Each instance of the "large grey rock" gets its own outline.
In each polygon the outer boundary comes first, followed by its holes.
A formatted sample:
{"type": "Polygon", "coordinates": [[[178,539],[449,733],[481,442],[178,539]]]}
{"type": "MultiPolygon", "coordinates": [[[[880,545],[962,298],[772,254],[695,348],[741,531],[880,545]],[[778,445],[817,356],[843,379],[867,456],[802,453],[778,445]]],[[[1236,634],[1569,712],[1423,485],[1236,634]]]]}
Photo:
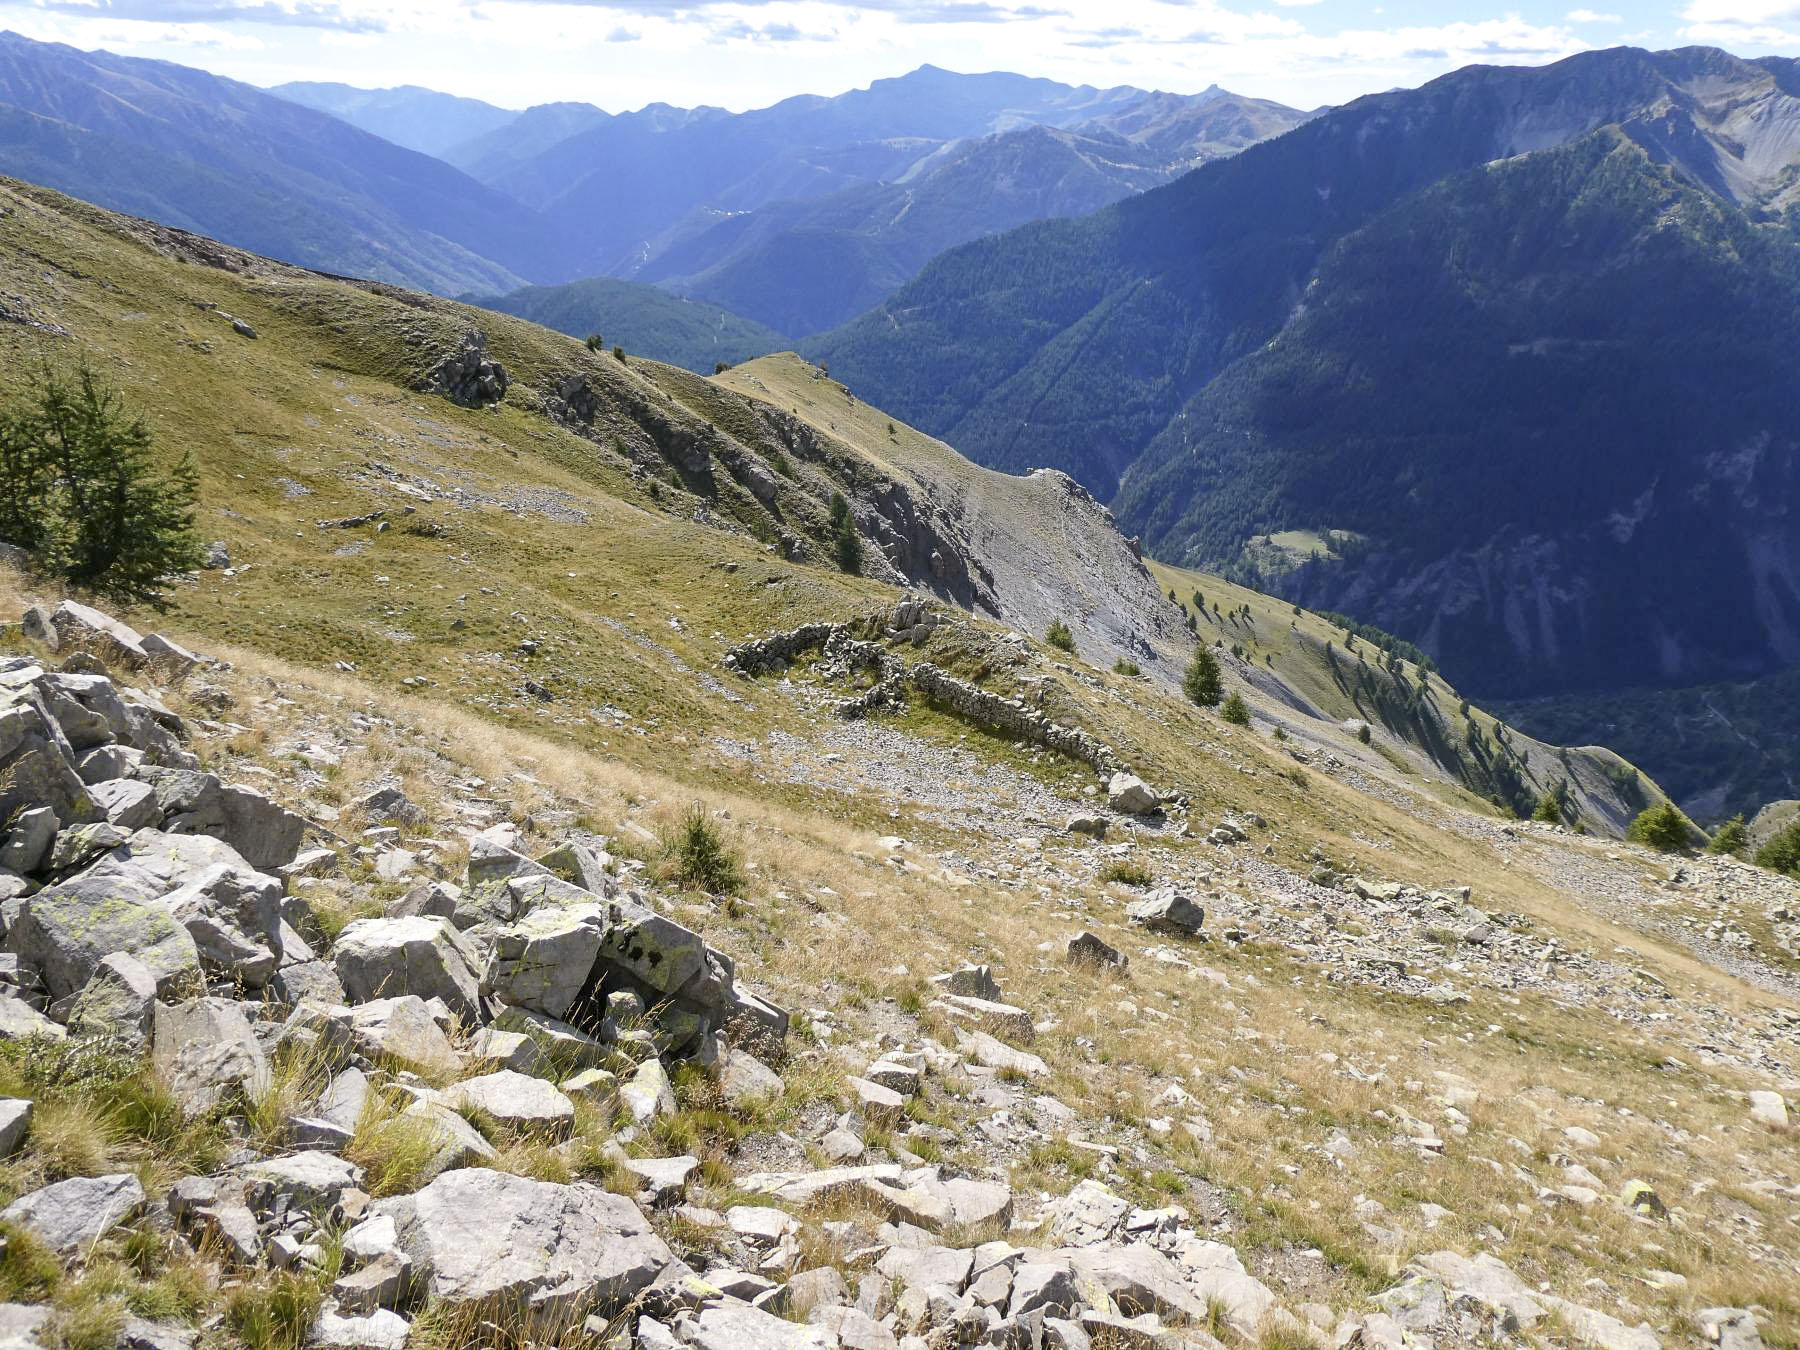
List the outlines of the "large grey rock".
{"type": "Polygon", "coordinates": [[[1108,783],[1108,804],[1115,811],[1128,814],[1149,814],[1161,809],[1161,798],[1142,779],[1128,773],[1119,772],[1112,775],[1108,783]]]}
{"type": "MultiPolygon", "coordinates": [[[[540,906],[496,935],[482,984],[483,989],[507,1004],[562,1018],[590,980],[608,920],[605,902],[589,897],[576,903],[540,906]]],[[[552,883],[560,887],[567,884],[549,877],[528,879],[525,885],[552,883]]]]}
{"type": "Polygon", "coordinates": [[[824,1327],[797,1324],[745,1303],[721,1302],[702,1307],[683,1331],[684,1341],[695,1350],[838,1350],[839,1338],[824,1327]]]}
{"type": "Polygon", "coordinates": [[[54,673],[35,682],[45,705],[56,720],[72,750],[78,754],[96,746],[129,739],[132,733],[132,723],[127,709],[110,679],[97,675],[73,673],[54,673]]]}
{"type": "Polygon", "coordinates": [[[1066,950],[1067,959],[1071,964],[1109,968],[1122,971],[1128,968],[1129,958],[1091,932],[1084,932],[1069,940],[1066,950]]]}
{"type": "Polygon", "coordinates": [[[532,1040],[537,1049],[539,1060],[562,1072],[601,1067],[608,1061],[608,1048],[596,1039],[568,1024],[526,1008],[508,1007],[500,1010],[493,1022],[495,1029],[524,1035],[532,1040]]]}
{"type": "Polygon", "coordinates": [[[1789,1115],[1786,1099],[1778,1092],[1770,1090],[1754,1090],[1748,1093],[1750,1104],[1750,1118],[1762,1124],[1783,1128],[1788,1125],[1789,1115]]]}
{"type": "Polygon", "coordinates": [[[306,826],[304,818],[281,807],[253,790],[237,786],[227,786],[220,792],[220,806],[225,818],[217,836],[229,843],[258,871],[273,870],[291,862],[299,850],[306,826]]]}
{"type": "Polygon", "coordinates": [[[1173,887],[1162,887],[1152,891],[1128,905],[1127,915],[1130,920],[1156,933],[1180,937],[1190,937],[1202,931],[1205,910],[1193,897],[1173,887]]]}
{"type": "Polygon", "coordinates": [[[1196,1295],[1183,1278],[1182,1271],[1165,1254],[1147,1243],[1136,1242],[1123,1245],[1071,1248],[1056,1253],[1056,1260],[1067,1260],[1074,1273],[1078,1289],[1085,1291],[1083,1301],[1091,1306],[1103,1306],[1108,1298],[1128,1317],[1152,1312],[1168,1321],[1181,1320],[1204,1324],[1209,1312],[1207,1300],[1196,1295]],[[1092,1295],[1089,1290],[1102,1291],[1106,1299],[1092,1295]]]}
{"type": "Polygon", "coordinates": [[[276,877],[228,864],[216,864],[203,870],[186,884],[160,899],[156,905],[184,925],[193,940],[203,967],[253,989],[264,988],[275,975],[281,952],[281,902],[285,885],[276,877]]]}
{"type": "Polygon", "coordinates": [[[67,826],[60,830],[53,844],[50,857],[44,870],[60,876],[86,866],[100,855],[126,842],[131,833],[104,821],[67,826]]]}
{"type": "Polygon", "coordinates": [[[743,1050],[732,1048],[726,1054],[719,1069],[719,1086],[727,1101],[735,1106],[759,1101],[771,1101],[781,1096],[785,1086],[782,1079],[774,1070],[743,1050]]]}
{"type": "MultiPolygon", "coordinates": [[[[332,1006],[347,1005],[348,999],[334,966],[327,961],[315,959],[281,966],[271,984],[271,990],[280,1002],[292,1005],[308,1000],[332,1006]]],[[[292,950],[293,945],[284,934],[283,947],[284,955],[292,950]]]]}
{"type": "Polygon", "coordinates": [[[135,1214],[145,1204],[146,1194],[134,1174],[124,1173],[90,1178],[73,1178],[46,1186],[20,1198],[0,1213],[0,1220],[21,1226],[59,1254],[73,1253],[91,1245],[118,1224],[135,1214]]]}
{"type": "Polygon", "coordinates": [[[301,1210],[318,1215],[326,1214],[341,1203],[346,1191],[362,1188],[363,1172],[360,1167],[328,1152],[313,1150],[265,1160],[242,1168],[239,1174],[246,1184],[246,1198],[255,1209],[265,1212],[281,1209],[285,1211],[301,1210]]]}
{"type": "Polygon", "coordinates": [[[507,890],[507,882],[515,877],[552,876],[549,870],[500,841],[492,830],[470,836],[465,878],[466,885],[465,904],[475,916],[500,924],[511,923],[523,914],[516,907],[514,895],[507,890]]]}
{"type": "Polygon", "coordinates": [[[66,1024],[69,1033],[80,1036],[105,1036],[118,1038],[141,1050],[149,1046],[156,1002],[156,982],[154,974],[139,959],[125,952],[115,952],[104,958],[71,1007],[66,1024]]]}
{"type": "Polygon", "coordinates": [[[49,1305],[31,1305],[12,1303],[0,1303],[0,1350],[43,1350],[51,1343],[38,1334],[44,1330],[52,1311],[49,1305]]]}
{"type": "Polygon", "coordinates": [[[96,652],[104,659],[140,665],[149,659],[140,634],[127,625],[96,609],[65,599],[51,615],[49,622],[59,641],[58,651],[80,648],[96,652]]]}
{"type": "Polygon", "coordinates": [[[172,1006],[160,1004],[155,1009],[153,1058],[156,1069],[191,1114],[211,1109],[235,1091],[254,1098],[269,1085],[269,1067],[264,1053],[240,1007],[229,1000],[208,997],[172,1006]]]}
{"type": "Polygon", "coordinates": [[[65,1028],[42,1014],[21,999],[10,995],[0,995],[0,1040],[20,1040],[32,1037],[42,1037],[54,1040],[64,1039],[67,1033],[65,1028]]]}
{"type": "Polygon", "coordinates": [[[859,1199],[866,1195],[869,1183],[876,1182],[888,1185],[899,1185],[903,1170],[896,1164],[874,1164],[800,1172],[755,1173],[739,1178],[736,1185],[744,1192],[765,1195],[789,1207],[803,1208],[841,1199],[859,1199]]]}
{"type": "Polygon", "coordinates": [[[1244,1338],[1254,1340],[1260,1333],[1264,1322],[1278,1303],[1273,1291],[1247,1272],[1235,1249],[1220,1242],[1189,1238],[1178,1244],[1176,1255],[1190,1289],[1208,1304],[1221,1310],[1227,1323],[1244,1338]]]}
{"type": "Polygon", "coordinates": [[[930,1232],[994,1224],[1003,1228],[1010,1220],[1014,1196],[1006,1184],[960,1177],[943,1177],[935,1167],[904,1175],[898,1185],[872,1179],[864,1185],[869,1200],[885,1209],[891,1220],[908,1223],[930,1232]]]}
{"type": "Polygon", "coordinates": [[[131,779],[119,778],[93,783],[89,789],[89,796],[104,816],[107,823],[128,831],[154,826],[161,818],[154,791],[148,784],[131,779]]]}
{"type": "Polygon", "coordinates": [[[332,961],[346,993],[353,1002],[403,994],[441,999],[454,1016],[474,1024],[481,1015],[476,951],[448,919],[437,917],[361,919],[344,927],[332,949],[332,961]]]}
{"type": "Polygon", "coordinates": [[[646,1126],[656,1118],[675,1114],[677,1105],[670,1079],[660,1060],[652,1058],[639,1065],[632,1075],[619,1088],[620,1101],[634,1125],[646,1126]]]}
{"type": "Polygon", "coordinates": [[[373,1000],[351,1008],[349,1018],[352,1037],[357,1048],[371,1059],[392,1061],[431,1073],[454,1073],[460,1062],[452,1043],[435,1021],[424,1000],[411,994],[373,1000]]]}
{"type": "Polygon", "coordinates": [[[478,1167],[447,1172],[414,1194],[384,1202],[380,1210],[394,1218],[399,1249],[409,1257],[425,1295],[452,1305],[490,1300],[551,1319],[574,1322],[592,1310],[605,1313],[618,1309],[648,1286],[674,1257],[633,1202],[591,1184],[555,1185],[478,1167]]]}
{"type": "Polygon", "coordinates": [[[460,1082],[444,1092],[444,1101],[458,1109],[477,1109],[505,1128],[559,1135],[566,1135],[574,1123],[575,1107],[570,1099],[544,1080],[510,1070],[502,1070],[460,1082]]]}
{"type": "Polygon", "coordinates": [[[608,923],[601,945],[601,955],[611,967],[628,973],[649,989],[663,995],[688,997],[698,1002],[721,1005],[730,984],[730,970],[718,968],[719,954],[710,952],[699,935],[633,899],[621,896],[609,902],[608,923]]]}
{"type": "Polygon", "coordinates": [[[64,824],[96,820],[99,815],[86,795],[76,763],[78,755],[61,726],[42,687],[49,678],[43,668],[27,660],[0,657],[0,820],[11,820],[20,810],[48,805],[64,824]]]}
{"type": "Polygon", "coordinates": [[[161,882],[139,868],[107,859],[82,874],[24,899],[8,939],[10,947],[39,971],[50,998],[59,999],[79,991],[91,979],[103,958],[114,952],[130,952],[154,974],[160,996],[171,997],[198,984],[201,974],[199,953],[185,926],[151,902],[164,891],[161,882]]]}
{"type": "Polygon", "coordinates": [[[1001,989],[988,965],[966,964],[956,970],[932,977],[931,983],[945,993],[997,1002],[1003,1001],[1001,989]]]}
{"type": "Polygon", "coordinates": [[[1089,1246],[1107,1243],[1119,1233],[1131,1209],[1131,1204],[1099,1180],[1089,1179],[1079,1183],[1051,1206],[1051,1237],[1068,1246],[1089,1246]]]}
{"type": "Polygon", "coordinates": [[[47,861],[60,824],[55,811],[47,807],[36,807],[19,812],[12,822],[0,851],[0,867],[21,874],[31,874],[47,861]]]}
{"type": "Polygon", "coordinates": [[[297,853],[307,824],[303,818],[281,807],[251,788],[223,784],[214,775],[190,770],[155,768],[140,770],[141,776],[154,787],[168,833],[209,836],[229,845],[249,867],[259,871],[273,871],[291,862],[297,853]]]}
{"type": "Polygon", "coordinates": [[[1538,1294],[1528,1286],[1502,1261],[1488,1253],[1479,1253],[1471,1259],[1451,1251],[1439,1251],[1421,1256],[1414,1263],[1418,1268],[1440,1280],[1450,1292],[1453,1301],[1472,1305],[1496,1320],[1502,1330],[1528,1332],[1545,1317],[1548,1309],[1538,1294]]]}
{"type": "Polygon", "coordinates": [[[308,1350],[405,1350],[412,1326],[405,1317],[389,1309],[379,1309],[363,1315],[347,1315],[331,1302],[320,1310],[307,1338],[308,1350]]]}
{"type": "Polygon", "coordinates": [[[23,1143],[28,1131],[34,1107],[29,1099],[0,1098],[0,1158],[10,1157],[23,1143]]]}

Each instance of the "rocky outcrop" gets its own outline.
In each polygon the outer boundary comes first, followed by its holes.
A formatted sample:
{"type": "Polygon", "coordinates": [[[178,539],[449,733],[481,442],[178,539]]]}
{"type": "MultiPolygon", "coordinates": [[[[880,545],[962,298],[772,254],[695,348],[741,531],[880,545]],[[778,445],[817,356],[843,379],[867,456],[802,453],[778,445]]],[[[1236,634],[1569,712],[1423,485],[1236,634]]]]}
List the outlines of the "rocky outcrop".
{"type": "Polygon", "coordinates": [[[847,623],[811,623],[731,647],[721,662],[726,669],[748,676],[783,670],[805,652],[821,650],[826,662],[844,672],[871,671],[878,677],[872,688],[839,704],[839,714],[853,719],[901,703],[909,689],[950,715],[989,731],[1037,745],[1089,765],[1104,774],[1120,773],[1125,767],[1114,750],[1084,730],[1054,721],[1022,698],[1000,695],[959,678],[928,661],[908,665],[889,649],[891,644],[925,642],[941,623],[920,601],[902,601],[887,617],[847,623]],[[860,635],[871,632],[883,635],[887,645],[860,635]]]}
{"type": "Polygon", "coordinates": [[[486,335],[478,330],[470,330],[464,334],[459,348],[438,361],[420,383],[424,391],[442,395],[460,406],[474,408],[489,406],[503,400],[510,383],[510,378],[502,365],[488,356],[486,335]]]}

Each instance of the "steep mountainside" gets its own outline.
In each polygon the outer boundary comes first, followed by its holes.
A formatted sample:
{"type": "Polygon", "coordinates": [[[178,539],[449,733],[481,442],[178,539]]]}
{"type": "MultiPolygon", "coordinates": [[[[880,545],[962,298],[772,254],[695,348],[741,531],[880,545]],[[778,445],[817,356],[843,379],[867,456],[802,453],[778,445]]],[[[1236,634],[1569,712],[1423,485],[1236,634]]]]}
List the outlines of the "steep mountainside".
{"type": "Polygon", "coordinates": [[[306,265],[444,289],[496,288],[555,271],[555,242],[517,204],[444,164],[282,98],[190,68],[39,43],[0,33],[0,170],[306,265]]]}
{"type": "Polygon", "coordinates": [[[810,334],[852,318],[890,294],[945,248],[1033,220],[1079,215],[1169,180],[1197,165],[1281,133],[1305,119],[1293,109],[1212,89],[1198,96],[1146,95],[1116,112],[1066,128],[1035,126],[944,146],[892,181],[864,185],[818,200],[777,202],[758,210],[730,213],[698,234],[690,221],[657,246],[635,276],[715,301],[787,332],[810,334]]]}
{"type": "Polygon", "coordinates": [[[1518,695],[1755,676],[1800,659],[1800,591],[1795,585],[1793,412],[1800,392],[1789,361],[1800,254],[1784,218],[1794,185],[1800,107],[1793,63],[1694,50],[1596,52],[1540,69],[1467,69],[1417,89],[1363,99],[1270,142],[1080,221],[1041,223],[946,254],[877,311],[808,346],[855,386],[997,467],[1062,466],[1109,500],[1159,555],[1228,568],[1320,607],[1351,611],[1469,671],[1475,693],[1518,695]],[[1343,540],[1314,560],[1255,542],[1293,535],[1343,540]]]}
{"type": "Polygon", "coordinates": [[[1724,857],[1673,857],[1566,825],[1512,821],[1443,779],[1399,732],[1421,701],[1495,759],[1556,758],[1461,710],[1412,656],[1222,581],[1146,570],[1102,507],[1056,472],[1018,479],[974,467],[791,356],[704,378],[430,296],[323,276],[0,180],[0,409],[25,397],[39,361],[87,361],[148,423],[159,455],[192,450],[213,566],[171,582],[169,611],[120,614],[153,644],[0,561],[0,1060],[7,1340],[49,1346],[763,1347],[859,1350],[919,1343],[1282,1350],[1389,1346],[1791,1350],[1800,1316],[1792,1103],[1800,1105],[1800,883],[1724,857]],[[1172,688],[1192,620],[1247,708],[1199,709],[1172,688]],[[1040,640],[1035,625],[1061,610],[1074,651],[1040,640]],[[1337,716],[1387,711],[1365,745],[1337,716]]]}
{"type": "Polygon", "coordinates": [[[1790,1349],[1800,1316],[1792,1117],[1800,1072],[1800,882],[1719,857],[1674,858],[1564,825],[1512,821],[1446,782],[1384,722],[1362,738],[1325,718],[1429,675],[1337,630],[1343,687],[1311,657],[1327,621],[1210,580],[1204,621],[1247,716],[1195,707],[1171,686],[1187,623],[1096,502],[1055,472],[1020,480],[973,467],[791,356],[709,378],[607,354],[509,316],[297,269],[0,180],[0,406],[12,411],[39,360],[86,361],[148,422],[159,452],[193,451],[213,566],[171,582],[169,611],[120,615],[155,644],[0,562],[0,1007],[8,1340],[48,1346],[637,1346],[833,1350],[962,1343],[1254,1347],[1540,1345],[1580,1350],[1790,1349]],[[1065,610],[1074,652],[1016,627],[1065,610]],[[865,576],[841,570],[845,538],[861,540],[865,576]]]}
{"type": "Polygon", "coordinates": [[[295,81],[272,87],[268,92],[327,113],[393,143],[435,157],[448,159],[448,151],[477,138],[503,131],[521,115],[475,99],[460,97],[414,86],[367,90],[339,83],[295,81]]]}
{"type": "Polygon", "coordinates": [[[720,361],[731,364],[783,350],[792,344],[781,334],[705,301],[680,297],[647,283],[605,278],[595,278],[552,286],[526,287],[505,295],[470,298],[471,303],[520,317],[578,338],[600,335],[606,346],[620,345],[629,353],[709,375],[720,361]]]}
{"type": "MultiPolygon", "coordinates": [[[[320,536],[292,535],[295,502],[317,520],[365,519],[373,508],[457,503],[459,525],[436,540],[453,551],[490,509],[501,536],[509,518],[531,523],[515,540],[489,536],[520,584],[545,585],[584,548],[591,519],[648,528],[644,512],[689,532],[698,566],[711,567],[719,548],[766,550],[793,581],[801,615],[824,594],[859,594],[871,583],[898,585],[1031,635],[1065,621],[1089,670],[1129,661],[1164,695],[1174,695],[1195,640],[1183,616],[1099,503],[1060,472],[1014,477],[973,465],[945,444],[899,423],[792,354],[752,361],[711,380],[629,355],[625,361],[503,314],[301,272],[16,184],[0,237],[18,255],[51,248],[76,274],[3,293],[10,330],[58,355],[74,344],[59,328],[132,365],[157,427],[179,426],[232,510],[230,534],[254,528],[254,552],[238,559],[268,598],[240,611],[241,635],[302,655],[318,641],[350,640],[370,565],[390,576],[398,561],[318,552],[320,536]],[[550,479],[522,488],[480,461],[422,469],[444,389],[468,398],[469,374],[483,358],[504,367],[508,390],[483,423],[529,451],[550,479]],[[392,406],[395,418],[370,427],[345,410],[343,436],[309,427],[324,371],[365,371],[373,386],[326,383],[346,408],[392,406]],[[859,580],[839,573],[832,500],[842,495],[863,545],[859,580]],[[125,319],[101,323],[79,278],[103,270],[127,291],[125,319]],[[204,262],[199,275],[231,280],[228,289],[203,296],[175,258],[204,262]],[[278,597],[283,586],[310,597],[303,618],[278,597]],[[235,372],[246,362],[267,372],[249,389],[235,372]],[[564,555],[561,533],[533,533],[554,520],[573,525],[564,555]],[[246,317],[260,337],[238,336],[229,319],[246,317]]],[[[1398,770],[1459,802],[1497,797],[1514,807],[1531,805],[1533,774],[1511,795],[1432,749],[1430,727],[1417,718],[1380,718],[1382,740],[1364,747],[1341,724],[1359,706],[1309,692],[1333,682],[1323,644],[1298,645],[1272,670],[1258,651],[1223,655],[1232,685],[1302,745],[1384,775],[1398,770]]],[[[1584,750],[1575,803],[1588,827],[1616,833],[1657,788],[1584,750]]],[[[439,631],[455,617],[454,606],[427,624],[474,693],[510,676],[483,667],[463,637],[439,631]]],[[[637,565],[654,574],[662,546],[645,543],[637,565]]],[[[1426,688],[1439,705],[1459,700],[1440,680],[1426,688]]]]}

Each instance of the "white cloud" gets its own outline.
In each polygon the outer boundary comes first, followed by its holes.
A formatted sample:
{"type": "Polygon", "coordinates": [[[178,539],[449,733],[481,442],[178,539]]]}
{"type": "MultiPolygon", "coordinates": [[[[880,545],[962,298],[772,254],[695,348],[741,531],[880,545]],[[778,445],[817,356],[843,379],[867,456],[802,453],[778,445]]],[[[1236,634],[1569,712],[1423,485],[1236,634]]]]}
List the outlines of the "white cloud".
{"type": "Polygon", "coordinates": [[[1800,0],[1692,0],[1682,17],[1692,24],[1725,24],[1749,28],[1785,20],[1800,20],[1800,0]]]}
{"type": "MultiPolygon", "coordinates": [[[[1373,90],[1416,84],[1470,62],[1539,63],[1583,50],[1578,20],[1534,24],[1517,16],[1396,26],[1364,9],[1362,26],[1332,31],[1327,11],[1283,0],[707,0],[0,0],[0,24],[88,47],[143,48],[258,84],[308,77],[379,86],[406,81],[515,106],[557,99],[586,100],[617,111],[653,101],[750,109],[800,91],[833,94],[928,63],[965,71],[1007,69],[1079,83],[1135,85],[1190,92],[1212,83],[1300,106],[1342,102],[1373,90]],[[219,44],[220,33],[242,44],[237,50],[219,44]]],[[[1684,0],[1696,8],[1719,0],[1684,0]]]]}
{"type": "Polygon", "coordinates": [[[1588,9],[1575,9],[1567,15],[1568,21],[1577,24],[1617,24],[1623,22],[1622,16],[1615,13],[1603,13],[1588,9]]]}

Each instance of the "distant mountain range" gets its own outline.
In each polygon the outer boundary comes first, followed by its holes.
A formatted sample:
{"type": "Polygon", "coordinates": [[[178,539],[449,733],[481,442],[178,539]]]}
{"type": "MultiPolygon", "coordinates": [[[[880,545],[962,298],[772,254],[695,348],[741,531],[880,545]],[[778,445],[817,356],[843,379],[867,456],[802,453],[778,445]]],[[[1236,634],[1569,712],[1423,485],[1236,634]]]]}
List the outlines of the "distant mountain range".
{"type": "Polygon", "coordinates": [[[1212,89],[1194,96],[1150,94],[1070,128],[1038,125],[947,144],[890,181],[867,183],[818,198],[777,202],[756,210],[704,213],[657,242],[652,253],[631,274],[685,293],[699,295],[787,332],[807,334],[847,321],[888,296],[938,253],[956,244],[1039,219],[1080,215],[1280,133],[1305,119],[1284,106],[1212,89]]]}
{"type": "Polygon", "coordinates": [[[504,130],[518,119],[521,114],[479,101],[412,86],[370,91],[335,82],[292,82],[272,88],[269,92],[288,100],[322,111],[400,146],[440,158],[461,145],[504,130]]]}
{"type": "Polygon", "coordinates": [[[558,250],[544,224],[506,197],[437,159],[398,146],[323,113],[239,83],[175,64],[88,53],[0,33],[0,170],[124,211],[203,232],[264,254],[331,271],[452,290],[517,286],[558,250]]]}
{"type": "Polygon", "coordinates": [[[941,249],[1028,220],[1089,210],[1298,123],[1301,113],[1214,90],[1191,96],[1075,86],[1003,73],[964,75],[930,67],[833,97],[801,96],[743,114],[655,105],[617,116],[584,104],[550,104],[517,112],[419,87],[367,91],[340,84],[296,82],[269,92],[173,64],[85,52],[0,33],[0,169],[94,201],[312,267],[463,294],[604,276],[662,282],[669,290],[722,304],[767,327],[803,334],[833,326],[881,300],[941,249]]]}
{"type": "Polygon", "coordinates": [[[1800,370],[1792,359],[1800,333],[1800,65],[1696,49],[1656,54],[1620,48],[1533,69],[1467,68],[1417,89],[1361,99],[1279,138],[1080,220],[1041,222],[947,252],[876,310],[808,347],[860,393],[997,468],[1064,467],[1102,496],[1159,557],[1228,570],[1317,607],[1346,611],[1426,647],[1482,696],[1519,698],[1755,677],[1800,663],[1800,370]]]}

